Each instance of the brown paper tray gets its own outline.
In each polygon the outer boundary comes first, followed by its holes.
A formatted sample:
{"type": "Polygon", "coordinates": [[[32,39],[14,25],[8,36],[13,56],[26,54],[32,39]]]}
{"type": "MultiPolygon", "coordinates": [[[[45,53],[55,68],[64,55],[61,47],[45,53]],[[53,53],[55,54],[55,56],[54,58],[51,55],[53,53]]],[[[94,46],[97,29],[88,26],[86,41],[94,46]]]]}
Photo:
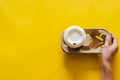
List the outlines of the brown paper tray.
{"type": "Polygon", "coordinates": [[[101,53],[100,50],[102,47],[100,46],[104,45],[106,35],[110,33],[106,30],[101,28],[87,28],[85,29],[84,29],[87,35],[87,39],[83,45],[84,46],[82,46],[78,48],[74,48],[76,49],[71,48],[67,45],[65,43],[63,39],[63,37],[64,31],[62,35],[61,42],[62,50],[67,53],[101,53]]]}

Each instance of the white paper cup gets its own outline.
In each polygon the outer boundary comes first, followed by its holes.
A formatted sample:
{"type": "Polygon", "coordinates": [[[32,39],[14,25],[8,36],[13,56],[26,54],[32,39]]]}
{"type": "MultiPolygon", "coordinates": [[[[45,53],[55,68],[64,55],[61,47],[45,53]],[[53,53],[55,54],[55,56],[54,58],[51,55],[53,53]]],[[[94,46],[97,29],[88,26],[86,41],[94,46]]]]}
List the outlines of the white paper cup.
{"type": "Polygon", "coordinates": [[[82,46],[82,45],[86,38],[86,34],[84,30],[79,26],[71,26],[65,30],[64,33],[63,37],[65,42],[69,47],[73,48],[77,48],[81,46],[82,46]]]}

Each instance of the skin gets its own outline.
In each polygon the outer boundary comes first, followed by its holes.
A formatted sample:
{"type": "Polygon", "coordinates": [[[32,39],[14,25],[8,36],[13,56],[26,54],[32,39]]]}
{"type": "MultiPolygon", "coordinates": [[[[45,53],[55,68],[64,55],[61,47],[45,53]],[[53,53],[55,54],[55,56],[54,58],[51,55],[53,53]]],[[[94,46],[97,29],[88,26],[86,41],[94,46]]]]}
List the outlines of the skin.
{"type": "Polygon", "coordinates": [[[106,38],[105,43],[101,51],[102,55],[101,61],[102,69],[102,77],[101,75],[102,79],[103,80],[114,80],[114,77],[113,77],[111,65],[113,57],[115,54],[116,49],[117,51],[118,46],[118,42],[116,37],[111,33],[109,34],[111,35],[107,35],[106,38]],[[112,43],[111,41],[112,38],[112,43]]]}

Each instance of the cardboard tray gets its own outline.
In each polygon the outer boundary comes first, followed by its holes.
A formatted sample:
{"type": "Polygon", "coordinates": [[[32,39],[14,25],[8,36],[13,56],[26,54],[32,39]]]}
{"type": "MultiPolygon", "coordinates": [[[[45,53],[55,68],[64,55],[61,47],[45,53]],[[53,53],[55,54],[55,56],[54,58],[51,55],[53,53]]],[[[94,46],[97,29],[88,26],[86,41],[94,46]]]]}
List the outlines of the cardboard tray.
{"type": "Polygon", "coordinates": [[[87,39],[86,40],[83,44],[84,45],[78,48],[71,48],[67,45],[66,44],[64,41],[63,36],[64,32],[63,32],[61,40],[61,46],[63,51],[67,53],[101,53],[100,50],[102,49],[102,45],[104,45],[106,35],[110,33],[106,30],[101,28],[88,28],[84,29],[87,35],[87,39]]]}

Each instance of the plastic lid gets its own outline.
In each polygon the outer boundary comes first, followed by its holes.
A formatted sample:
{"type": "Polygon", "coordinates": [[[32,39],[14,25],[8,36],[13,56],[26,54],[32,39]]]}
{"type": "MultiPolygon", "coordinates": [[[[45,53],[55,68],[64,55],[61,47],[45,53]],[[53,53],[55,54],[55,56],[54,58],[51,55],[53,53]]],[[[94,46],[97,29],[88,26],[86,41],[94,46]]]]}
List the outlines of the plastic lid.
{"type": "Polygon", "coordinates": [[[72,48],[76,48],[80,47],[85,40],[86,38],[86,33],[85,32],[81,27],[77,26],[70,26],[69,28],[65,30],[64,34],[63,38],[64,36],[64,40],[67,45],[72,48]]]}

